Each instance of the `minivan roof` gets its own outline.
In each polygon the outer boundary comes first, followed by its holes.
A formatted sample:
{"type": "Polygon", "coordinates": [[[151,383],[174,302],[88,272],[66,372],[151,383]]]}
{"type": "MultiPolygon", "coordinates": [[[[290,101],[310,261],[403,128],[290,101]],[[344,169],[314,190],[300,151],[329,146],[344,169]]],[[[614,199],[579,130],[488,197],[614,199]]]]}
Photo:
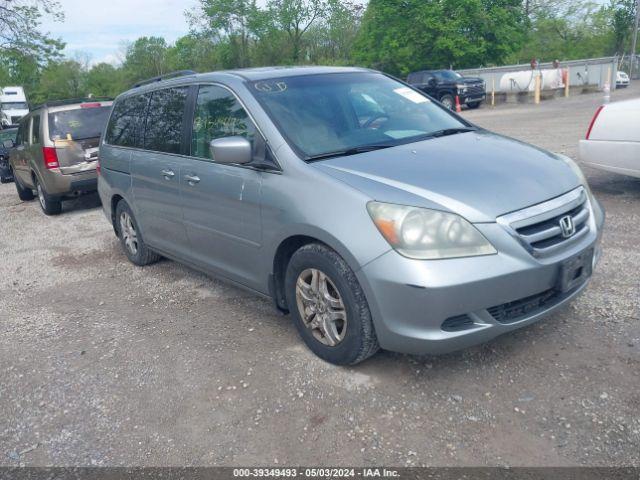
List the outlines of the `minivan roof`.
{"type": "Polygon", "coordinates": [[[365,68],[353,67],[311,66],[282,66],[280,67],[266,67],[226,70],[190,75],[185,75],[174,77],[170,77],[166,80],[149,83],[144,83],[123,93],[125,94],[154,90],[160,87],[165,86],[182,83],[186,81],[219,81],[225,78],[233,77],[248,81],[254,81],[267,80],[277,78],[310,75],[338,73],[365,72],[373,71],[365,68]]]}

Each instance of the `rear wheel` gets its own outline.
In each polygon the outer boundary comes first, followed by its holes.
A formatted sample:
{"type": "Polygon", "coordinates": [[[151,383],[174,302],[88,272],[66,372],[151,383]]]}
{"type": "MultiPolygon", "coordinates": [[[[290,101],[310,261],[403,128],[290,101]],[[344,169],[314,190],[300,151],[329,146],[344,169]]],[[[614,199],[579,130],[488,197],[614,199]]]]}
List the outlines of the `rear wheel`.
{"type": "Polygon", "coordinates": [[[44,213],[49,216],[58,215],[62,212],[62,204],[61,200],[48,194],[40,182],[36,177],[34,181],[40,205],[44,213]]]}
{"type": "Polygon", "coordinates": [[[351,365],[359,363],[376,353],[379,348],[369,308],[361,287],[354,273],[342,258],[334,251],[324,245],[315,243],[304,246],[294,253],[288,265],[285,280],[285,291],[288,304],[298,331],[309,348],[318,356],[328,362],[339,365],[351,365]]]}
{"type": "Polygon", "coordinates": [[[35,197],[33,193],[32,189],[24,187],[21,183],[16,175],[14,181],[19,198],[23,201],[32,201],[35,197]]]}
{"type": "Polygon", "coordinates": [[[454,97],[450,94],[446,94],[441,97],[440,98],[440,102],[447,108],[451,110],[453,110],[455,106],[455,102],[454,97]]]}
{"type": "Polygon", "coordinates": [[[143,266],[157,262],[161,257],[147,247],[142,238],[139,230],[138,225],[130,208],[126,202],[122,200],[117,204],[116,211],[117,232],[122,247],[129,260],[136,265],[143,266]]]}

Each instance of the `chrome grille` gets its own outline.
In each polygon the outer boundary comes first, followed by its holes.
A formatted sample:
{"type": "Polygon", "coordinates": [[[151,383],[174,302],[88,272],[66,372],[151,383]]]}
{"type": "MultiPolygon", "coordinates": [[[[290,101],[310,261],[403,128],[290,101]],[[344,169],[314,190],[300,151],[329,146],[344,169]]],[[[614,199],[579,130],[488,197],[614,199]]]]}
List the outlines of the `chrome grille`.
{"type": "Polygon", "coordinates": [[[471,84],[467,86],[467,94],[469,95],[473,95],[485,93],[485,91],[484,87],[482,83],[477,83],[475,84],[471,84]]]}
{"type": "Polygon", "coordinates": [[[562,248],[571,244],[586,235],[590,228],[590,209],[585,189],[580,187],[571,192],[546,202],[515,212],[499,217],[496,221],[502,225],[515,237],[535,256],[542,256],[549,255],[562,248]],[[569,231],[566,225],[574,227],[569,231]],[[563,229],[563,218],[565,223],[565,228],[563,229]]]}

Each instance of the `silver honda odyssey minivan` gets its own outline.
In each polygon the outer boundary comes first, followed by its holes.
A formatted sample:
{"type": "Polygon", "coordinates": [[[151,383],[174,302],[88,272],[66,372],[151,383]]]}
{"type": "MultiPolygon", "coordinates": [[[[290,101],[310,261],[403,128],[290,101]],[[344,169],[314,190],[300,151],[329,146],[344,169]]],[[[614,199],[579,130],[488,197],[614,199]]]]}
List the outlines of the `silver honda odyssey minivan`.
{"type": "Polygon", "coordinates": [[[142,83],[117,98],[99,150],[101,166],[98,187],[105,213],[131,262],[143,266],[165,256],[273,299],[279,311],[289,312],[303,340],[315,354],[334,364],[356,364],[381,349],[417,354],[443,353],[483,342],[552,314],[585,289],[599,256],[604,214],[577,165],[571,159],[480,129],[408,85],[381,73],[360,68],[297,67],[238,70],[196,75],[188,73],[142,83]]]}

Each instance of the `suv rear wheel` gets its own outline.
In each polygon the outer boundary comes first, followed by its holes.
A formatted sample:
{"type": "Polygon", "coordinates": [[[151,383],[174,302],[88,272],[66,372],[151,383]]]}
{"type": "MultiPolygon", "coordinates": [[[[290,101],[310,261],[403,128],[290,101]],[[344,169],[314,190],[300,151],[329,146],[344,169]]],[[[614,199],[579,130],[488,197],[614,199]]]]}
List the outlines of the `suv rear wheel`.
{"type": "Polygon", "coordinates": [[[62,212],[62,204],[61,200],[48,194],[36,176],[34,182],[36,189],[40,205],[44,213],[49,216],[58,215],[62,212]]]}
{"type": "Polygon", "coordinates": [[[287,268],[285,279],[285,292],[290,310],[299,333],[309,348],[318,356],[328,362],[339,365],[353,365],[363,361],[377,352],[379,348],[369,308],[363,291],[354,273],[346,263],[337,253],[326,246],[318,243],[313,243],[302,247],[294,253],[287,268]]]}
{"type": "Polygon", "coordinates": [[[122,200],[117,204],[116,211],[116,227],[122,248],[130,261],[136,265],[143,266],[157,262],[161,257],[147,247],[142,238],[139,230],[138,225],[130,208],[126,202],[122,200]]]}
{"type": "Polygon", "coordinates": [[[32,201],[35,197],[32,190],[23,186],[17,176],[16,174],[14,177],[14,181],[16,188],[18,196],[22,201],[32,201]]]}

